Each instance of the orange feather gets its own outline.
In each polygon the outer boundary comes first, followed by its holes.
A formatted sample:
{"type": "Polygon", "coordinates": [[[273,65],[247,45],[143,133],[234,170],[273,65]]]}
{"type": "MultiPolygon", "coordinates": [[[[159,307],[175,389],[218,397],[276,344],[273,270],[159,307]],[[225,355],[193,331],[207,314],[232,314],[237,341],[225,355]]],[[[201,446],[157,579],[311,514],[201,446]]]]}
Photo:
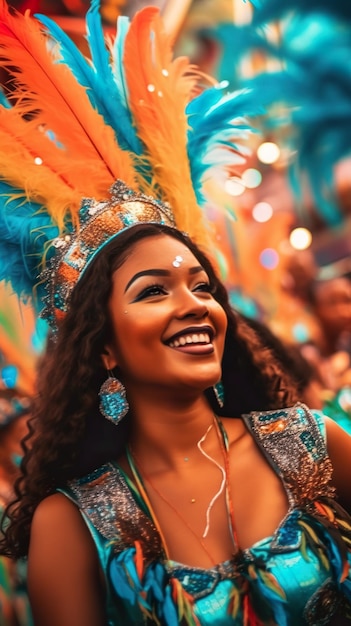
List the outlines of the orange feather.
{"type": "MultiPolygon", "coordinates": [[[[106,192],[116,178],[121,178],[130,186],[135,187],[135,178],[132,160],[129,154],[119,148],[113,131],[91,105],[85,89],[77,81],[67,66],[59,62],[57,54],[39,22],[26,14],[11,14],[4,0],[0,0],[0,65],[8,68],[15,80],[15,92],[11,95],[16,113],[11,120],[13,132],[13,124],[17,119],[21,140],[26,137],[26,145],[30,145],[30,151],[43,159],[50,170],[57,172],[59,177],[64,177],[68,184],[78,191],[81,196],[106,197],[106,192]],[[55,146],[53,142],[43,142],[43,134],[38,132],[38,128],[43,128],[52,132],[62,148],[55,146]],[[24,128],[20,117],[33,120],[24,128]]],[[[46,191],[41,194],[46,198],[46,191]]]]}
{"type": "Polygon", "coordinates": [[[67,212],[71,212],[73,218],[79,207],[82,194],[72,186],[64,154],[55,157],[55,170],[51,170],[50,163],[51,153],[56,150],[54,144],[48,139],[46,135],[38,130],[37,125],[33,130],[33,122],[27,122],[13,109],[0,109],[0,166],[1,178],[17,189],[23,189],[26,197],[46,207],[49,212],[54,215],[59,226],[63,226],[64,217],[67,212]],[[42,161],[41,165],[36,162],[38,156],[42,161]]]}
{"type": "Polygon", "coordinates": [[[202,213],[197,203],[191,179],[187,150],[187,135],[188,127],[185,109],[187,103],[193,95],[200,75],[185,57],[172,60],[171,38],[166,34],[157,8],[150,7],[141,11],[135,15],[126,36],[123,61],[130,99],[130,106],[136,125],[138,135],[146,147],[148,157],[153,173],[153,193],[170,203],[175,216],[177,227],[189,233],[199,242],[207,243],[207,235],[204,230],[202,213]]]}

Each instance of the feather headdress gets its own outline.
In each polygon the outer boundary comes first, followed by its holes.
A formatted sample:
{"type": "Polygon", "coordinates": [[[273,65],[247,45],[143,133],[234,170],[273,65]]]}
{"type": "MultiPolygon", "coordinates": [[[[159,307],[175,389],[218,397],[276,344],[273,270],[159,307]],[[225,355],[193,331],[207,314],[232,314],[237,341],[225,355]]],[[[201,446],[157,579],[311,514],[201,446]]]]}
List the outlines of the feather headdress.
{"type": "Polygon", "coordinates": [[[173,59],[171,38],[165,33],[157,8],[149,7],[137,13],[132,22],[123,17],[118,20],[116,38],[105,40],[97,0],[93,2],[87,14],[87,36],[90,58],[86,58],[57,24],[47,17],[24,15],[10,10],[4,0],[0,0],[0,64],[11,76],[11,91],[0,96],[0,279],[10,282],[20,298],[31,298],[34,289],[37,310],[43,309],[43,288],[49,295],[47,318],[53,327],[66,310],[72,289],[98,251],[122,230],[140,221],[153,221],[170,223],[187,232],[201,245],[209,242],[202,209],[207,204],[202,190],[204,179],[211,168],[236,163],[246,149],[241,144],[249,129],[243,117],[242,107],[246,104],[245,92],[226,94],[192,66],[185,57],[173,59]],[[46,262],[50,266],[42,282],[38,278],[46,262]],[[99,238],[91,237],[91,224],[99,230],[99,238]]]}

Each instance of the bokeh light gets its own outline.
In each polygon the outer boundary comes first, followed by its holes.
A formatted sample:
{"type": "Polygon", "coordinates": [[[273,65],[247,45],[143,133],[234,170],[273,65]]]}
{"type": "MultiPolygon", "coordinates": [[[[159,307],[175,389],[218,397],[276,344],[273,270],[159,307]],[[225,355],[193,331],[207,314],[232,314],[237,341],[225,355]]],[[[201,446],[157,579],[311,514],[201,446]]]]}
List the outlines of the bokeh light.
{"type": "Polygon", "coordinates": [[[262,175],[260,171],[254,168],[247,168],[242,174],[242,180],[246,188],[255,188],[259,186],[261,184],[262,180],[262,175]]]}
{"type": "Polygon", "coordinates": [[[259,259],[261,264],[265,269],[272,270],[276,268],[279,262],[279,255],[275,249],[271,248],[265,248],[260,254],[259,259]]]}
{"type": "Polygon", "coordinates": [[[312,240],[312,236],[311,232],[307,229],[302,227],[298,227],[293,230],[290,234],[290,243],[293,248],[297,250],[304,250],[308,248],[311,244],[312,240]]]}
{"type": "Polygon", "coordinates": [[[245,187],[241,179],[237,177],[232,177],[228,179],[227,179],[225,183],[225,191],[230,195],[235,196],[239,196],[245,191],[245,187]]]}
{"type": "Polygon", "coordinates": [[[257,148],[257,156],[260,161],[265,164],[270,164],[274,163],[278,160],[280,155],[280,150],[276,143],[270,142],[264,142],[257,148]]]}
{"type": "Polygon", "coordinates": [[[294,324],[292,328],[292,333],[294,340],[298,342],[299,343],[303,343],[307,342],[310,338],[310,334],[308,328],[304,323],[299,322],[295,324],[294,324]]]}
{"type": "Polygon", "coordinates": [[[266,222],[272,217],[273,213],[273,209],[271,205],[267,202],[259,202],[253,207],[252,211],[252,215],[254,220],[261,223],[266,222]]]}

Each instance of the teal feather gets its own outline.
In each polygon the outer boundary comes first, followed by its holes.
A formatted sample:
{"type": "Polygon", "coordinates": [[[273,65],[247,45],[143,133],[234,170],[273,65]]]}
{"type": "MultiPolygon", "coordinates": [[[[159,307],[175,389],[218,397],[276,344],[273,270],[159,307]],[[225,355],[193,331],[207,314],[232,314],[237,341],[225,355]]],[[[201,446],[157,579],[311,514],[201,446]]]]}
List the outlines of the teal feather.
{"type": "Polygon", "coordinates": [[[248,153],[247,142],[248,134],[254,130],[245,119],[247,115],[257,114],[263,110],[256,105],[251,92],[243,90],[232,93],[223,94],[223,89],[214,87],[203,92],[188,103],[186,110],[189,126],[187,147],[193,185],[199,204],[203,204],[204,200],[202,189],[205,176],[209,174],[211,167],[237,165],[243,162],[248,153]]]}
{"type": "MultiPolygon", "coordinates": [[[[33,287],[38,281],[45,244],[58,235],[58,228],[53,225],[50,217],[38,204],[29,202],[24,197],[23,191],[15,189],[6,183],[0,180],[0,281],[4,280],[10,284],[14,292],[24,301],[32,300],[33,287]]],[[[45,294],[38,285],[37,300],[37,309],[41,308],[41,298],[45,294]]]]}
{"type": "Polygon", "coordinates": [[[0,85],[0,106],[4,107],[5,108],[11,108],[11,106],[3,91],[0,85]]]}
{"type": "Polygon", "coordinates": [[[264,121],[268,132],[275,128],[279,132],[282,128],[288,129],[289,147],[297,155],[290,172],[290,178],[296,198],[300,198],[303,175],[307,176],[317,210],[326,223],[334,227],[342,223],[343,217],[337,203],[334,174],[334,165],[351,154],[351,29],[325,14],[302,17],[296,17],[286,24],[281,34],[281,41],[275,45],[262,38],[260,49],[265,51],[268,57],[281,62],[282,70],[260,74],[245,84],[255,90],[256,97],[269,112],[264,121]]]}
{"type": "Polygon", "coordinates": [[[209,40],[215,42],[219,50],[216,72],[216,76],[219,82],[224,81],[228,81],[230,90],[239,89],[242,71],[241,64],[244,56],[250,54],[251,50],[256,48],[260,41],[259,29],[253,28],[251,24],[240,25],[230,22],[223,22],[212,26],[200,29],[198,33],[199,37],[204,37],[209,40]]]}
{"type": "Polygon", "coordinates": [[[251,0],[252,5],[255,7],[254,19],[254,23],[263,23],[285,17],[287,13],[294,12],[299,12],[303,14],[322,11],[329,14],[338,16],[342,19],[351,19],[351,3],[347,0],[310,0],[307,2],[303,0],[251,0]]]}
{"type": "Polygon", "coordinates": [[[129,97],[123,62],[125,41],[129,28],[130,22],[128,17],[123,16],[119,16],[117,24],[118,25],[117,32],[112,48],[113,65],[112,72],[113,70],[114,80],[116,85],[122,102],[125,108],[128,109],[129,103],[129,97]]]}
{"type": "MultiPolygon", "coordinates": [[[[112,111],[111,120],[107,122],[115,129],[118,140],[122,148],[124,142],[126,148],[137,154],[141,154],[142,150],[142,146],[133,125],[125,88],[121,90],[121,85],[124,85],[124,71],[121,62],[116,66],[115,59],[112,67],[110,60],[109,52],[106,47],[99,8],[100,6],[100,0],[93,0],[86,16],[87,26],[87,39],[95,72],[100,82],[96,87],[98,94],[108,94],[106,106],[112,105],[112,111]],[[117,122],[119,127],[115,128],[117,122]]],[[[117,32],[113,51],[118,50],[122,47],[122,53],[121,58],[123,59],[123,47],[125,38],[126,30],[125,26],[126,18],[119,17],[117,21],[117,32]]]]}
{"type": "Polygon", "coordinates": [[[98,10],[99,2],[95,0],[86,15],[87,29],[87,37],[92,63],[88,61],[69,37],[52,19],[44,15],[35,15],[45,27],[48,33],[59,45],[61,57],[60,62],[67,66],[80,84],[86,88],[89,99],[92,105],[103,117],[107,125],[112,127],[116,135],[118,142],[122,149],[126,149],[139,154],[141,150],[141,144],[137,136],[131,120],[130,112],[125,103],[120,96],[120,92],[114,78],[109,59],[109,54],[105,44],[104,35],[101,22],[101,17],[98,10]]]}
{"type": "MultiPolygon", "coordinates": [[[[319,514],[313,516],[303,515],[299,523],[302,523],[303,532],[312,551],[317,554],[324,553],[324,560],[333,571],[334,574],[333,578],[338,581],[346,597],[351,601],[351,587],[350,574],[344,579],[344,569],[350,572],[350,551],[345,543],[343,534],[348,537],[351,533],[342,525],[343,519],[346,520],[348,516],[346,512],[338,505],[327,500],[322,500],[321,503],[336,514],[333,522],[326,516],[319,514]]],[[[348,528],[350,528],[349,524],[347,523],[348,528]]]]}

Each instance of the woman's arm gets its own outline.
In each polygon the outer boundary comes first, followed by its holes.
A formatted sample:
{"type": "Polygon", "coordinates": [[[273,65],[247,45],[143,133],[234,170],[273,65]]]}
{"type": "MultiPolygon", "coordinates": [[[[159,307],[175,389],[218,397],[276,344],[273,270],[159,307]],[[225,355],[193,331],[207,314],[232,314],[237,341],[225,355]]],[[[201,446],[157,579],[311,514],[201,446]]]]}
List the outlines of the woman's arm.
{"type": "Polygon", "coordinates": [[[101,573],[96,549],[88,529],[77,507],[63,495],[58,493],[50,496],[41,502],[35,512],[32,523],[29,555],[28,560],[28,588],[35,626],[106,626],[106,618],[104,610],[104,594],[101,573]]]}
{"type": "Polygon", "coordinates": [[[333,474],[332,481],[337,490],[337,495],[341,505],[351,514],[351,436],[335,422],[331,418],[325,417],[327,437],[327,448],[333,467],[333,474]]]}

